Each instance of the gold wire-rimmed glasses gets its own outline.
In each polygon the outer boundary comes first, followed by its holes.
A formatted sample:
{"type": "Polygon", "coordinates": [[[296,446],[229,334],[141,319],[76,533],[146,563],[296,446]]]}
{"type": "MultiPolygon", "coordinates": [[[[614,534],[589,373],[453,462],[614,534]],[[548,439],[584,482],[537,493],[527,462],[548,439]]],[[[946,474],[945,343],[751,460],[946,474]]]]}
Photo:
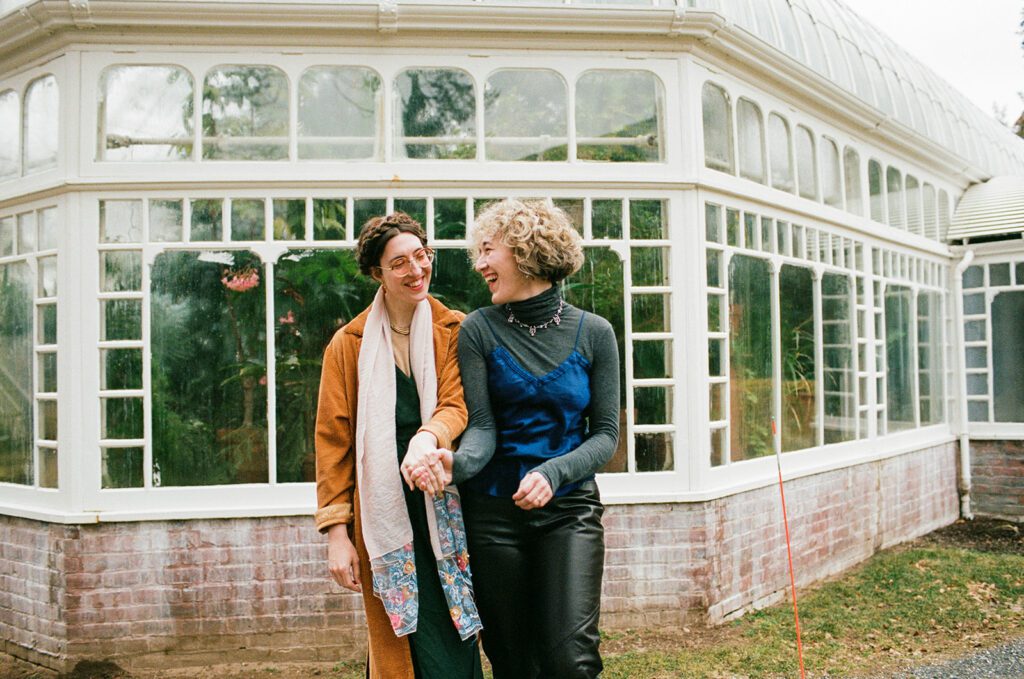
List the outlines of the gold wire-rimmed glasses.
{"type": "Polygon", "coordinates": [[[435,253],[431,248],[426,247],[418,250],[412,254],[411,258],[400,257],[393,260],[391,265],[382,265],[378,267],[392,271],[395,275],[404,276],[410,273],[413,261],[422,269],[429,267],[434,259],[435,253]]]}

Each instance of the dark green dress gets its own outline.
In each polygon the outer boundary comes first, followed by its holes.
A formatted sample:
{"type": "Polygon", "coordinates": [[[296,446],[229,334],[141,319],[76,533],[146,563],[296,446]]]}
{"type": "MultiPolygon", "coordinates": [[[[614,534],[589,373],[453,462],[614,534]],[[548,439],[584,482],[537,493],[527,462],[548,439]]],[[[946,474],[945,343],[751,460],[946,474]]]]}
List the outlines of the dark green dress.
{"type": "MultiPolygon", "coordinates": [[[[414,537],[414,550],[419,602],[417,630],[409,636],[413,663],[417,679],[482,679],[482,669],[476,637],[462,641],[451,620],[446,599],[442,590],[430,541],[423,492],[418,490],[411,491],[403,482],[404,493],[414,537]]],[[[400,465],[406,454],[409,442],[421,425],[419,396],[414,380],[396,367],[396,440],[400,465]]]]}

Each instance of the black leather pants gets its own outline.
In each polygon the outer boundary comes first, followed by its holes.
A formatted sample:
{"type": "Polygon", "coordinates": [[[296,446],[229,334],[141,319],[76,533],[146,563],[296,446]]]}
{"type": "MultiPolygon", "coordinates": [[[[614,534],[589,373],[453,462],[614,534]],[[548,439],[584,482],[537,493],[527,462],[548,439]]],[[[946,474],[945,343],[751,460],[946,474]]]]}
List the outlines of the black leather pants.
{"type": "Polygon", "coordinates": [[[564,679],[596,677],[602,671],[598,628],[604,555],[602,506],[596,483],[591,480],[565,496],[553,498],[545,507],[528,511],[517,508],[511,499],[464,493],[463,499],[475,596],[484,628],[481,638],[486,655],[491,662],[495,679],[564,679]]]}

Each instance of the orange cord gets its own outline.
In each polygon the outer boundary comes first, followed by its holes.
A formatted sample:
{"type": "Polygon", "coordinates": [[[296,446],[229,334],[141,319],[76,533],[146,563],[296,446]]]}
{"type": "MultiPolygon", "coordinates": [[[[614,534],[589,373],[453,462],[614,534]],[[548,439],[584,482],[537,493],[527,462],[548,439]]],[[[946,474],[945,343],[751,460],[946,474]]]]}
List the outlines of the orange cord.
{"type": "MultiPolygon", "coordinates": [[[[787,514],[780,458],[777,454],[777,467],[785,533],[793,607],[800,673],[800,678],[804,679],[805,675],[799,617],[795,584],[795,579],[787,514]]],[[[771,423],[773,437],[777,435],[775,418],[772,416],[771,423]]]]}

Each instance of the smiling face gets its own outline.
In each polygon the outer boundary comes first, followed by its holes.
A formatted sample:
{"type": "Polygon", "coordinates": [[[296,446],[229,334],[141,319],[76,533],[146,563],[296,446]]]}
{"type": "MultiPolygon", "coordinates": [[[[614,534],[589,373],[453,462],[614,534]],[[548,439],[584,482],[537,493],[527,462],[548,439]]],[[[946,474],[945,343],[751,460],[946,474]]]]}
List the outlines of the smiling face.
{"type": "Polygon", "coordinates": [[[512,249],[493,237],[485,237],[480,243],[478,256],[473,267],[483,276],[491,295],[492,304],[502,304],[529,299],[551,286],[550,282],[528,277],[518,268],[512,249]]]}
{"type": "Polygon", "coordinates": [[[402,232],[391,238],[383,249],[378,268],[374,270],[374,278],[382,283],[389,302],[403,306],[412,307],[427,297],[432,269],[431,265],[421,266],[416,260],[415,255],[425,248],[419,239],[414,234],[402,232]],[[404,260],[409,262],[409,271],[403,275],[397,274],[394,269],[387,268],[401,264],[404,260]]]}

